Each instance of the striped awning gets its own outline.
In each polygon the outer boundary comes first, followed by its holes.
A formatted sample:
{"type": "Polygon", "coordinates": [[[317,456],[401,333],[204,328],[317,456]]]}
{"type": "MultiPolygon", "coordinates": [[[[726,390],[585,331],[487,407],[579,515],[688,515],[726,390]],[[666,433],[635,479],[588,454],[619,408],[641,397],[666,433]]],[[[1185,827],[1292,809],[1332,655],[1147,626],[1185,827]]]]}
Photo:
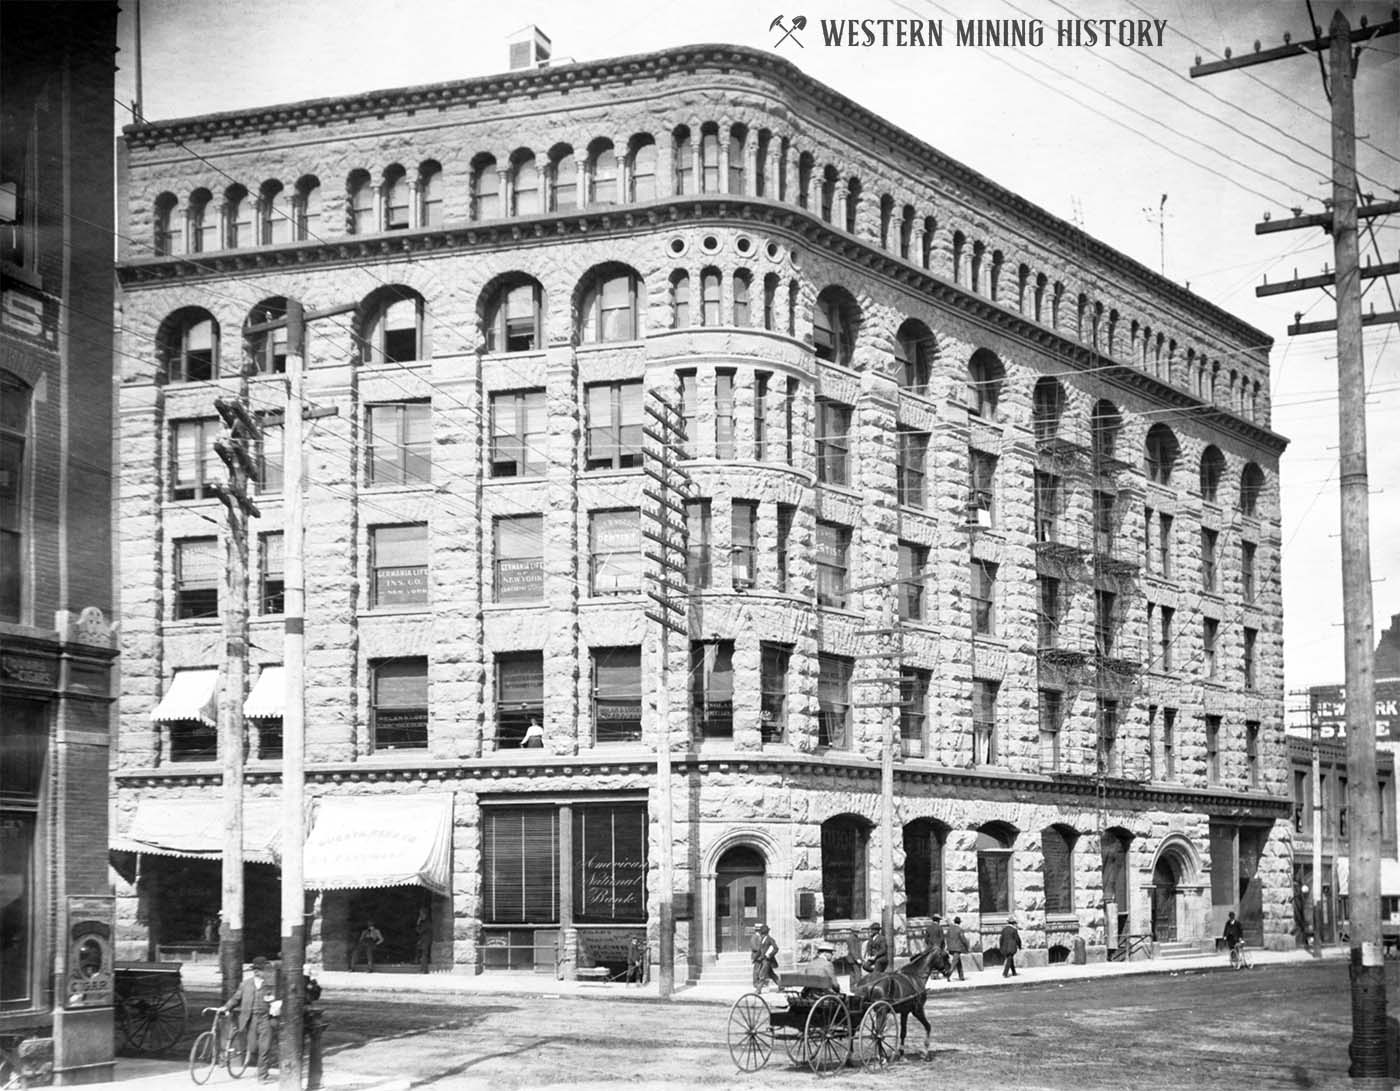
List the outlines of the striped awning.
{"type": "Polygon", "coordinates": [[[150,715],[152,722],[181,721],[198,721],[212,727],[217,726],[217,714],[219,671],[215,669],[177,670],[163,696],[150,715]]]}
{"type": "Polygon", "coordinates": [[[382,796],[324,797],[318,801],[311,830],[305,845],[304,880],[307,889],[357,889],[418,885],[443,896],[450,892],[453,800],[452,794],[418,793],[408,796],[382,796]]]}
{"type": "Polygon", "coordinates": [[[283,666],[266,666],[262,670],[244,706],[245,716],[251,718],[281,718],[284,712],[285,702],[285,678],[283,666]]]}
{"type": "MultiPolygon", "coordinates": [[[[226,825],[223,801],[216,799],[185,799],[163,800],[145,799],[138,803],[136,814],[126,835],[111,839],[111,849],[145,854],[205,859],[222,858],[226,825]]],[[[281,801],[276,799],[245,799],[243,809],[243,857],[246,862],[277,863],[280,855],[281,827],[281,801]]]]}

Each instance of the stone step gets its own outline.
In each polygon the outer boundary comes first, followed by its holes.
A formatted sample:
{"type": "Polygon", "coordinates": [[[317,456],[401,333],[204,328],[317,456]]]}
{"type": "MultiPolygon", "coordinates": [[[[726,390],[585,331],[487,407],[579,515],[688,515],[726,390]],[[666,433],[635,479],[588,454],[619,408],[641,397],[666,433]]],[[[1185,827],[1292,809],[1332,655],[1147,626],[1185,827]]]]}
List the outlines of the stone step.
{"type": "Polygon", "coordinates": [[[1156,945],[1155,958],[1163,959],[1197,957],[1204,953],[1198,944],[1190,942],[1161,942],[1156,945]]]}

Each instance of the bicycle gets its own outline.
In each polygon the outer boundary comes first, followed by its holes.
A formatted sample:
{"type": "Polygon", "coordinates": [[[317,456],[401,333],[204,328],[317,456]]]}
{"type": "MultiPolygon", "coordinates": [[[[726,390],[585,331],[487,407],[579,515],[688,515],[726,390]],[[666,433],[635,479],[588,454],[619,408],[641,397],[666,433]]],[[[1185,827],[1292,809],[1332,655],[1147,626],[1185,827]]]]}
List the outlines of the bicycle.
{"type": "Polygon", "coordinates": [[[189,1065],[191,1079],[197,1084],[205,1084],[221,1062],[225,1065],[231,1077],[240,1078],[246,1070],[248,1062],[246,1037],[242,1031],[233,1026],[231,1013],[221,1008],[203,1008],[203,1014],[213,1014],[210,1029],[199,1034],[191,1047],[189,1065]]]}
{"type": "Polygon", "coordinates": [[[1231,968],[1235,970],[1251,969],[1253,964],[1244,942],[1240,942],[1230,949],[1230,960],[1231,968]]]}

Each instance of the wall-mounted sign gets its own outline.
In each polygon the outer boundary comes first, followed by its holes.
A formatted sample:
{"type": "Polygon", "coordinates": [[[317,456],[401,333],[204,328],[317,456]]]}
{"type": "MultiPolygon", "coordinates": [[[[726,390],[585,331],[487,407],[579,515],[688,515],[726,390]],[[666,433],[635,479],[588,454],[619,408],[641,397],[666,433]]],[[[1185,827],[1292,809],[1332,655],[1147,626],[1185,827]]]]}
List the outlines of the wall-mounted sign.
{"type": "Polygon", "coordinates": [[[57,350],[58,336],[57,304],[45,295],[6,279],[0,286],[0,328],[4,333],[30,340],[50,350],[57,350]]]}
{"type": "MultiPolygon", "coordinates": [[[[1321,738],[1344,738],[1346,734],[1346,692],[1344,686],[1316,686],[1309,689],[1311,721],[1318,726],[1321,738]]],[[[1400,679],[1378,679],[1374,684],[1375,709],[1374,714],[1375,731],[1378,738],[1400,741],[1400,679]]]]}
{"type": "Polygon", "coordinates": [[[112,1006],[114,999],[114,969],[112,945],[114,930],[114,898],[109,896],[72,896],[68,898],[66,968],[64,976],[64,1007],[70,1009],[112,1006]]]}

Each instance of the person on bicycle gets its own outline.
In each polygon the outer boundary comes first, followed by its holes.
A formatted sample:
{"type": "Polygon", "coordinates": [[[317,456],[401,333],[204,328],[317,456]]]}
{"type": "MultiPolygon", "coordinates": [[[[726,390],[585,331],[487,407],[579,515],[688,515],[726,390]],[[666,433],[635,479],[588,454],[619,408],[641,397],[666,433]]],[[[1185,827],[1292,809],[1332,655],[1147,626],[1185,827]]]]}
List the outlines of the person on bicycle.
{"type": "Polygon", "coordinates": [[[1230,911],[1223,932],[1223,939],[1229,951],[1232,965],[1237,964],[1239,956],[1238,947],[1243,941],[1243,928],[1234,911],[1230,911]]]}
{"type": "Polygon", "coordinates": [[[221,1009],[226,1012],[238,1011],[237,1024],[250,1051],[255,1053],[259,1081],[266,1082],[270,1080],[269,1070],[272,1053],[272,1027],[271,1023],[272,1003],[276,999],[273,987],[267,976],[267,960],[259,955],[252,962],[250,976],[244,980],[237,991],[221,1009]]]}

